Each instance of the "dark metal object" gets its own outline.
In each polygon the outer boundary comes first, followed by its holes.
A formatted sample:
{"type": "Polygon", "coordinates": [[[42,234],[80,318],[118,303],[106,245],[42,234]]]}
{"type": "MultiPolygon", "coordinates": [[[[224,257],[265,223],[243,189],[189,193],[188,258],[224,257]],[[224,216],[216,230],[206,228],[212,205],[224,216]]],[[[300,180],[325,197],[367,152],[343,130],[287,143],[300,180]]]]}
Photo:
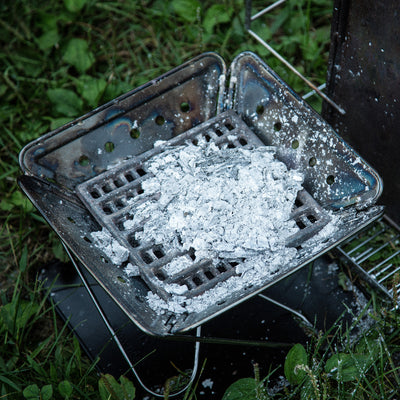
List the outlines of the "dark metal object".
{"type": "MultiPolygon", "coordinates": [[[[324,121],[277,77],[264,63],[251,53],[242,53],[231,64],[229,86],[225,88],[225,67],[220,57],[211,53],[200,56],[152,82],[33,142],[24,148],[20,155],[20,163],[26,175],[20,178],[21,187],[75,256],[93,275],[139,327],[150,334],[166,335],[189,330],[225,311],[291,274],[380,216],[383,210],[379,207],[370,207],[381,193],[382,185],[377,173],[346,145],[324,121]],[[204,311],[194,314],[158,314],[149,307],[145,299],[150,287],[139,277],[127,279],[121,275],[120,269],[109,262],[100,251],[90,243],[90,232],[101,230],[102,218],[97,221],[76,195],[77,186],[98,176],[110,168],[110,176],[128,159],[150,150],[157,139],[170,140],[196,126],[200,127],[225,110],[232,110],[230,116],[239,117],[263,144],[277,147],[276,156],[289,167],[301,170],[305,177],[304,187],[325,211],[336,211],[337,231],[319,243],[302,241],[297,257],[268,280],[229,294],[225,299],[204,311]]],[[[134,180],[143,173],[128,162],[134,180]]]]}
{"type": "Polygon", "coordinates": [[[385,183],[385,188],[381,200],[387,207],[387,214],[398,223],[400,222],[400,182],[398,174],[400,167],[400,159],[398,155],[400,131],[400,42],[399,5],[397,0],[376,1],[372,0],[335,0],[331,36],[331,45],[327,84],[329,96],[345,108],[346,114],[342,115],[329,105],[324,103],[323,116],[361,155],[371,161],[380,173],[385,183]]]}

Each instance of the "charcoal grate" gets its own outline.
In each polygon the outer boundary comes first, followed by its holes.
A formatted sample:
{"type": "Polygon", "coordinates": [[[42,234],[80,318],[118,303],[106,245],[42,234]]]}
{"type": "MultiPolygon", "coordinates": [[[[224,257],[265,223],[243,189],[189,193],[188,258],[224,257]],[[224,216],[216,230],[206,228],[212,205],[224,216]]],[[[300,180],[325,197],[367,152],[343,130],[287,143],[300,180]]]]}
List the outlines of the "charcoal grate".
{"type": "MultiPolygon", "coordinates": [[[[142,277],[154,293],[166,300],[172,295],[164,287],[173,284],[178,285],[182,289],[178,293],[190,298],[203,293],[231,276],[236,275],[236,267],[246,259],[230,261],[221,260],[215,267],[210,260],[197,260],[193,251],[177,251],[159,243],[147,243],[138,241],[135,234],[141,227],[126,229],[124,224],[130,217],[130,199],[140,196],[139,202],[157,201],[154,195],[146,195],[141,184],[153,174],[144,167],[144,162],[169,147],[186,143],[197,145],[200,141],[213,142],[220,148],[252,148],[263,144],[236,113],[228,111],[168,141],[168,145],[159,146],[128,161],[123,164],[77,186],[79,196],[99,222],[111,232],[130,253],[129,261],[138,266],[142,277]],[[169,263],[178,258],[186,265],[179,273],[171,274],[167,272],[169,263]]],[[[330,221],[329,214],[303,189],[298,195],[291,217],[300,229],[287,240],[287,246],[301,248],[301,243],[313,236],[330,221]]]]}

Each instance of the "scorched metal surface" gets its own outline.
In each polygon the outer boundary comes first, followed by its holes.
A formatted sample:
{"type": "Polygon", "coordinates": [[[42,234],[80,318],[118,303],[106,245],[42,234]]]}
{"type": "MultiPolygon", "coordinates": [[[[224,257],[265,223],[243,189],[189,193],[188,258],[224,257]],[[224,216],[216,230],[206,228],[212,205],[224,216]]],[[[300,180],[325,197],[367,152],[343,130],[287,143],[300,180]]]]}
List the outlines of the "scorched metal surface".
{"type": "MultiPolygon", "coordinates": [[[[20,154],[20,163],[25,175],[20,178],[21,187],[67,246],[136,324],[146,332],[158,335],[166,335],[188,330],[232,307],[292,273],[365,226],[382,214],[382,207],[372,206],[382,191],[382,183],[377,173],[334,133],[331,127],[275,75],[265,64],[252,53],[242,53],[233,62],[227,80],[224,62],[217,54],[207,53],[196,58],[147,84],[40,138],[25,147],[20,154]],[[142,178],[141,167],[134,163],[143,155],[152,150],[157,140],[176,142],[188,140],[193,135],[202,135],[219,118],[228,118],[236,124],[245,126],[244,143],[237,140],[236,145],[245,146],[257,143],[276,147],[276,157],[290,169],[299,169],[304,176],[304,193],[309,193],[305,206],[298,204],[292,215],[295,220],[308,219],[304,232],[312,232],[289,244],[297,247],[296,257],[270,277],[234,290],[201,312],[191,313],[158,312],[149,307],[147,296],[152,287],[146,275],[130,277],[124,275],[120,265],[114,265],[100,249],[93,245],[90,233],[106,227],[134,254],[133,246],[128,237],[117,233],[118,226],[112,228],[114,221],[107,214],[94,207],[96,196],[91,195],[90,185],[103,176],[116,177],[121,170],[131,171],[132,181],[142,178]],[[77,193],[79,187],[88,189],[80,198],[90,195],[94,201],[82,203],[77,193]]],[[[114,189],[122,193],[130,186],[130,178],[120,187],[113,181],[114,189]]],[[[231,265],[229,274],[235,276],[235,265],[231,265]]],[[[150,274],[157,270],[150,261],[150,274]]],[[[215,135],[214,141],[221,140],[215,135]]],[[[159,261],[156,253],[154,261],[159,261]]]]}

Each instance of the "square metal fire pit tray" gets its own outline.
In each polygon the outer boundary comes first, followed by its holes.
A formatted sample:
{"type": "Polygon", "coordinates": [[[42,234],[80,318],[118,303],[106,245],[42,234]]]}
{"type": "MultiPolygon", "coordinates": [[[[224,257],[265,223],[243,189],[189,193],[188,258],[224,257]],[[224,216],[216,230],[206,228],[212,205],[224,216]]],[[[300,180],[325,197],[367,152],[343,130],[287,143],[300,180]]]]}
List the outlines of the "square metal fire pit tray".
{"type": "Polygon", "coordinates": [[[223,60],[216,54],[206,53],[137,89],[130,92],[27,145],[20,153],[20,163],[24,173],[18,183],[50,225],[79,260],[139,327],[150,334],[166,335],[189,330],[234,306],[294,272],[381,216],[384,208],[373,205],[382,191],[382,183],[377,173],[328,126],[324,120],[295,94],[253,53],[241,53],[231,65],[228,80],[223,60]],[[292,217],[302,229],[287,242],[287,246],[297,247],[298,251],[295,259],[263,282],[245,287],[226,295],[221,301],[198,313],[155,312],[147,303],[147,293],[152,290],[167,300],[168,294],[163,291],[162,279],[188,286],[187,298],[192,298],[235,274],[235,262],[217,270],[206,263],[194,263],[184,275],[169,277],[160,275],[163,263],[175,257],[168,248],[135,242],[133,231],[121,229],[129,196],[143,195],[140,184],[150,176],[143,166],[143,161],[162,151],[153,144],[160,139],[172,144],[195,143],[197,137],[205,135],[218,146],[251,147],[264,145],[276,148],[276,157],[289,167],[301,170],[305,177],[304,190],[299,193],[292,217]],[[104,225],[130,252],[130,260],[140,267],[141,276],[128,278],[119,265],[114,265],[92,242],[90,233],[101,230],[104,225]],[[318,234],[332,218],[336,221],[335,231],[318,241],[318,234]]]}

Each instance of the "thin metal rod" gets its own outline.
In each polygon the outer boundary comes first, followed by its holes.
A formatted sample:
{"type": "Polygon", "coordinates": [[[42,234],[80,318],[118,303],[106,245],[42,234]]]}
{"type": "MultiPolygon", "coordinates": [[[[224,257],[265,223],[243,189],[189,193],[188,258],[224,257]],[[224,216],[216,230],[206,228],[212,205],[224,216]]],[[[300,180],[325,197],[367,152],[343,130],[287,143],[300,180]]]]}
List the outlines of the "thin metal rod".
{"type": "MultiPolygon", "coordinates": [[[[290,342],[274,342],[270,341],[254,340],[250,339],[248,340],[240,339],[236,339],[221,337],[202,336],[200,337],[196,337],[196,340],[200,341],[200,343],[209,344],[217,344],[233,346],[247,346],[267,348],[273,348],[292,347],[294,343],[290,342]]],[[[174,336],[174,340],[185,341],[193,341],[193,337],[175,334],[174,336]]],[[[165,339],[168,340],[168,338],[165,339]]]]}
{"type": "Polygon", "coordinates": [[[286,1],[287,0],[279,0],[265,8],[251,17],[251,21],[253,21],[258,18],[267,13],[278,6],[286,1]]]}
{"type": "Polygon", "coordinates": [[[312,329],[314,329],[313,325],[310,322],[306,317],[299,312],[275,300],[263,294],[258,294],[258,296],[288,311],[295,315],[304,321],[307,326],[312,329]]]}
{"type": "MultiPolygon", "coordinates": [[[[372,252],[370,253],[360,260],[357,261],[360,263],[360,264],[373,255],[377,253],[386,247],[390,244],[390,241],[387,242],[376,249],[372,252]]],[[[384,261],[377,265],[374,269],[375,269],[387,261],[388,260],[384,260],[384,261]]],[[[400,233],[399,235],[397,235],[391,240],[394,240],[400,237],[400,233]]]]}
{"type": "MultiPolygon", "coordinates": [[[[91,299],[113,339],[117,345],[121,353],[128,364],[135,377],[144,390],[153,396],[161,398],[165,395],[154,392],[145,385],[138,374],[117,335],[107,318],[96,298],[87,281],[76,262],[74,257],[65,243],[62,242],[63,246],[72,262],[81,280],[91,299]]],[[[195,351],[193,369],[189,382],[184,388],[175,393],[168,394],[171,398],[183,393],[189,388],[194,381],[198,367],[200,343],[196,340],[195,347],[195,351]]],[[[201,325],[196,330],[196,335],[198,338],[201,334],[201,325]]]]}
{"type": "MultiPolygon", "coordinates": [[[[360,248],[367,244],[372,240],[376,238],[378,236],[386,231],[386,228],[384,228],[369,238],[363,241],[363,242],[356,246],[354,248],[347,252],[348,255],[350,255],[356,251],[360,248]]],[[[354,238],[351,239],[354,240],[354,238]]]]}
{"type": "MultiPolygon", "coordinates": [[[[400,250],[397,250],[396,252],[392,254],[392,255],[381,262],[369,271],[371,273],[372,273],[385,264],[400,253],[400,250]]],[[[388,267],[384,267],[386,268],[378,272],[378,275],[382,273],[383,271],[387,270],[388,267]]],[[[392,265],[394,264],[390,264],[390,266],[392,265]]]]}
{"type": "Polygon", "coordinates": [[[398,267],[384,277],[379,280],[378,283],[380,283],[380,284],[391,277],[395,274],[400,271],[400,267],[398,267]]]}
{"type": "MultiPolygon", "coordinates": [[[[391,263],[386,266],[386,267],[379,271],[375,273],[372,274],[374,275],[377,280],[378,278],[378,277],[383,275],[384,274],[389,270],[392,268],[393,264],[391,263]]],[[[384,275],[382,280],[385,280],[385,276],[387,275],[384,275]]],[[[378,281],[379,283],[381,282],[379,281],[378,281]]]]}
{"type": "MultiPolygon", "coordinates": [[[[303,100],[305,100],[311,97],[317,93],[315,90],[313,90],[307,93],[303,96],[302,97],[303,100]]],[[[318,85],[318,89],[322,91],[323,90],[326,88],[326,83],[324,83],[319,86],[318,85]]]]}
{"type": "Polygon", "coordinates": [[[294,73],[299,77],[312,89],[320,96],[343,115],[346,113],[345,110],[338,105],[332,100],[322,92],[311,82],[305,77],[291,64],[285,59],[275,50],[269,45],[259,36],[254,32],[248,28],[248,33],[252,36],[261,44],[268,50],[286,66],[294,73]]]}
{"type": "Polygon", "coordinates": [[[352,258],[355,262],[359,262],[360,259],[364,261],[366,259],[370,256],[371,252],[375,249],[373,247],[369,247],[369,248],[355,257],[352,257],[352,258]]]}

